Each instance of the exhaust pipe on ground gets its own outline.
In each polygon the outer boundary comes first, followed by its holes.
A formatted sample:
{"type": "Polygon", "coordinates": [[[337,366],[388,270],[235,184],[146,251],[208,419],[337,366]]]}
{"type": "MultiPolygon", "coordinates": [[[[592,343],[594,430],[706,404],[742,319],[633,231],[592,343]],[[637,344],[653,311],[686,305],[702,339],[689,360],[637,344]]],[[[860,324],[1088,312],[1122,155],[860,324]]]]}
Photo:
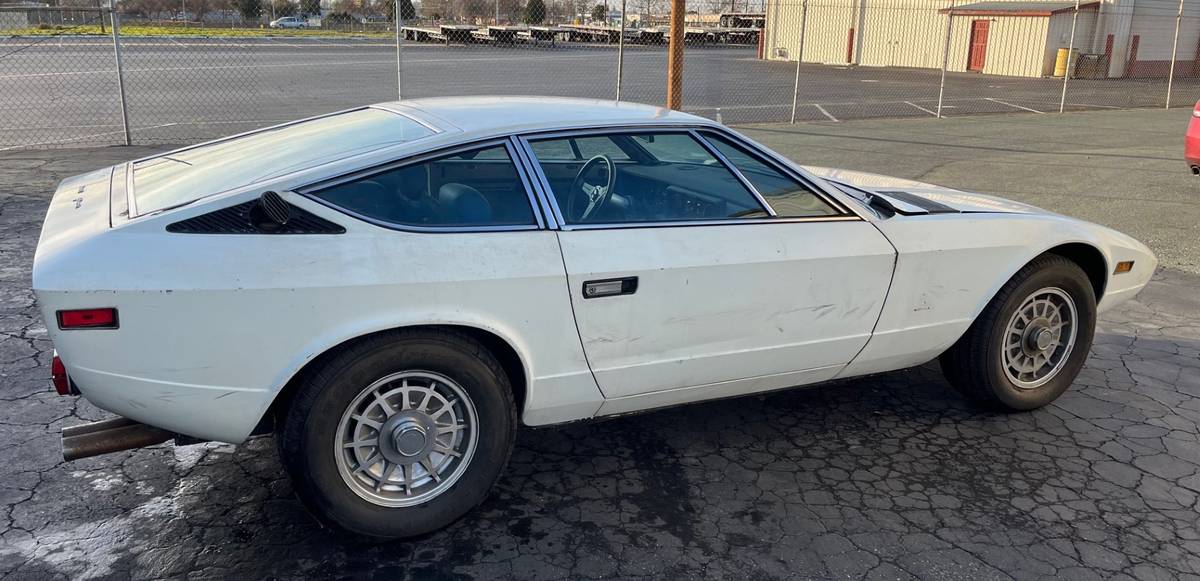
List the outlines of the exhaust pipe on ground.
{"type": "Polygon", "coordinates": [[[174,438],[176,434],[122,417],[74,426],[62,428],[62,453],[65,461],[72,461],[99,455],[155,445],[174,438]]]}

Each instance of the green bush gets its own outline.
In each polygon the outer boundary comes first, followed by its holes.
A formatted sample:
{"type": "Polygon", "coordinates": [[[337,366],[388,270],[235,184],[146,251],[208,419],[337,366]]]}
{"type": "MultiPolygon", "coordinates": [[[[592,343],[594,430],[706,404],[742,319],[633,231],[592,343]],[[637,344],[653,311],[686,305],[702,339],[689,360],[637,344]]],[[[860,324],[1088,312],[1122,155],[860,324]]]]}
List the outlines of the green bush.
{"type": "Polygon", "coordinates": [[[524,10],[524,23],[532,25],[540,24],[545,20],[546,6],[543,0],[528,0],[524,10]]]}
{"type": "Polygon", "coordinates": [[[349,25],[353,24],[354,20],[353,16],[347,12],[334,12],[326,15],[322,17],[322,26],[335,25],[333,26],[349,25]]]}

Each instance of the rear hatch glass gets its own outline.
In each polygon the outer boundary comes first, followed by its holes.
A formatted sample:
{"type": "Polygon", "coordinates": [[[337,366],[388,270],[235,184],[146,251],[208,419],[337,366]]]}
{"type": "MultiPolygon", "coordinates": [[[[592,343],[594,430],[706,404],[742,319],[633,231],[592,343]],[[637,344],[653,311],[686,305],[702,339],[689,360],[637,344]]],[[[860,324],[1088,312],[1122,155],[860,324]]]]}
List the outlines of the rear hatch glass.
{"type": "Polygon", "coordinates": [[[431,129],[407,117],[383,109],[365,108],[263,131],[140,161],[133,166],[133,186],[136,215],[142,215],[186,204],[201,198],[309,167],[428,136],[435,132],[431,129]]]}

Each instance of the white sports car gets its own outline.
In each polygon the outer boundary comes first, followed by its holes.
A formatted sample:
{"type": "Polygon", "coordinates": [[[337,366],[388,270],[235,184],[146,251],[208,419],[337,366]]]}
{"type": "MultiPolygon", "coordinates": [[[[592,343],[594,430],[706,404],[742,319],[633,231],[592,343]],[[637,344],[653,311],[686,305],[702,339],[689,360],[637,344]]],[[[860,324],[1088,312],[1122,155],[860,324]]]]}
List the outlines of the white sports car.
{"type": "Polygon", "coordinates": [[[52,198],[37,250],[32,283],[57,351],[52,370],[59,393],[80,395],[122,418],[63,429],[64,456],[71,459],[166,441],[241,441],[272,430],[299,497],[324,524],[385,539],[426,533],[455,520],[482,500],[505,467],[518,425],[546,425],[760,392],[909,367],[938,358],[951,384],[972,398],[1004,409],[1028,410],[1049,404],[1072,384],[1091,346],[1097,313],[1137,294],[1155,271],[1156,259],[1146,246],[1113,230],[1006,200],[875,175],[799,166],[717,123],[648,105],[551,98],[448,98],[387,103],[326,115],[177,150],[67,179],[52,198]]]}

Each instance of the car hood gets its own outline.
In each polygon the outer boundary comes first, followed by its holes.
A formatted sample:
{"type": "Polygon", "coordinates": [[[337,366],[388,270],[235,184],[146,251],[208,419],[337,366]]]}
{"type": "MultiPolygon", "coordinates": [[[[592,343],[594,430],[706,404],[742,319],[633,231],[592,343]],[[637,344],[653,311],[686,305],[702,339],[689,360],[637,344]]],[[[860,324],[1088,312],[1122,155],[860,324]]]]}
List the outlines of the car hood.
{"type": "Polygon", "coordinates": [[[808,171],[822,178],[835,183],[849,186],[885,197],[902,211],[906,206],[921,209],[911,213],[1006,213],[1047,214],[1051,212],[1023,203],[992,196],[962,191],[926,183],[900,178],[850,170],[810,166],[802,166],[808,171]]]}

